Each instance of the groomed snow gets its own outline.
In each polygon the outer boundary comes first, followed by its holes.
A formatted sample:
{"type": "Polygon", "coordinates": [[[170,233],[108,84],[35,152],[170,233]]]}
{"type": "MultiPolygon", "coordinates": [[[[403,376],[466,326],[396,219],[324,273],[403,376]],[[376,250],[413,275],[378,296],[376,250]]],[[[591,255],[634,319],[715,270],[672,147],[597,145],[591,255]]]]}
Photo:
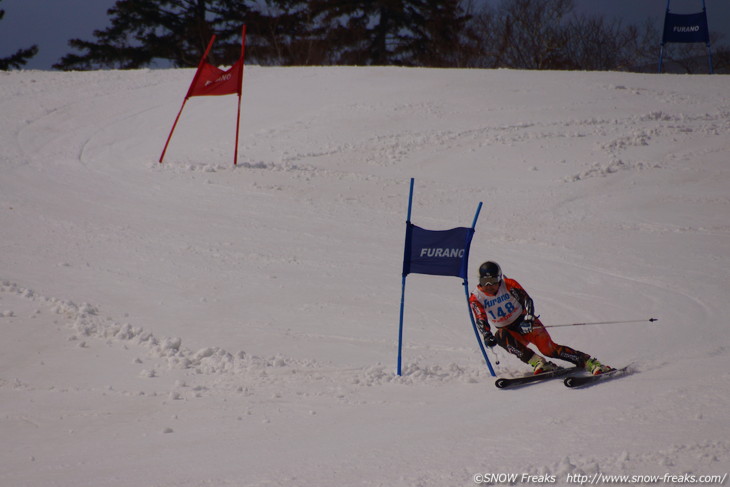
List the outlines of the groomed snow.
{"type": "MultiPolygon", "coordinates": [[[[517,474],[515,485],[572,485],[589,478],[605,483],[616,474],[632,485],[658,474],[660,485],[681,485],[730,471],[730,303],[730,77],[613,73],[373,68],[267,68],[248,66],[245,71],[239,166],[232,166],[236,96],[193,98],[187,104],[163,164],[156,163],[194,70],[103,71],[79,73],[19,71],[0,74],[0,485],[32,487],[354,486],[431,487],[495,484],[517,474]],[[633,364],[636,374],[590,388],[570,391],[557,381],[515,390],[495,389],[473,334],[460,279],[409,275],[405,302],[404,375],[395,376],[402,260],[409,179],[415,177],[413,223],[434,230],[470,225],[478,203],[484,202],[471,251],[471,282],[481,261],[493,259],[528,289],[545,324],[659,318],[659,322],[554,328],[553,338],[617,365],[633,364]]],[[[527,366],[503,352],[491,356],[499,375],[525,374],[527,366]]]]}

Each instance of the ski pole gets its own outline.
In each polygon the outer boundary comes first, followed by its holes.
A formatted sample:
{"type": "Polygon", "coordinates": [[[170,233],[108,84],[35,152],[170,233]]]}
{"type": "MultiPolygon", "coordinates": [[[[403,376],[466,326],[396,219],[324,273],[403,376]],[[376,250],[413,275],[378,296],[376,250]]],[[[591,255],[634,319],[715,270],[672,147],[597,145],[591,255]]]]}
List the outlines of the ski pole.
{"type": "Polygon", "coordinates": [[[543,325],[547,328],[555,327],[578,326],[594,325],[611,324],[620,324],[635,323],[654,322],[659,320],[656,318],[651,318],[647,319],[637,320],[615,321],[589,322],[584,322],[572,323],[549,325],[543,325]]]}

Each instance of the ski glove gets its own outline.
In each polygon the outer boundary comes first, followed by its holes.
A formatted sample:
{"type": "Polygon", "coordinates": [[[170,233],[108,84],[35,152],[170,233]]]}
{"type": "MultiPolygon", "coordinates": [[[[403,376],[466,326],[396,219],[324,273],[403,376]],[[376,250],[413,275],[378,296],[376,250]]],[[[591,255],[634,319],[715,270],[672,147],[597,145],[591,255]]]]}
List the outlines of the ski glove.
{"type": "Polygon", "coordinates": [[[532,332],[535,318],[532,314],[525,314],[521,322],[518,327],[520,334],[527,334],[532,332]]]}
{"type": "Polygon", "coordinates": [[[485,331],[483,335],[483,340],[486,347],[492,348],[497,345],[497,341],[495,336],[493,335],[491,331],[485,331]]]}

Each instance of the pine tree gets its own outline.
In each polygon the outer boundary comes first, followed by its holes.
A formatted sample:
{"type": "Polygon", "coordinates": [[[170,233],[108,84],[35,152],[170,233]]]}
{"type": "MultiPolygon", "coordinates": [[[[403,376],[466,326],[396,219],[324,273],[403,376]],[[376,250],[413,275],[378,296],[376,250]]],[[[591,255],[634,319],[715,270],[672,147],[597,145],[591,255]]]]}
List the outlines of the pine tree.
{"type": "Polygon", "coordinates": [[[459,0],[344,0],[340,1],[312,0],[312,12],[320,19],[319,36],[328,45],[333,64],[376,65],[423,65],[427,66],[450,65],[448,53],[457,50],[460,42],[459,32],[469,17],[462,11],[459,0]]]}
{"type": "Polygon", "coordinates": [[[247,24],[247,58],[253,63],[264,65],[315,65],[330,64],[324,43],[316,34],[322,30],[316,29],[316,21],[308,0],[261,0],[255,3],[255,8],[246,9],[247,0],[222,0],[224,16],[230,23],[247,24]]]}
{"type": "Polygon", "coordinates": [[[427,0],[422,7],[422,23],[415,29],[415,34],[406,44],[411,60],[411,64],[420,66],[441,67],[463,67],[469,64],[468,58],[469,46],[468,37],[470,33],[468,26],[471,16],[462,9],[460,0],[427,0]]]}
{"type": "Polygon", "coordinates": [[[94,31],[95,42],[76,39],[69,40],[69,45],[85,53],[65,55],[54,67],[61,70],[107,68],[135,69],[151,65],[157,60],[164,60],[176,67],[192,67],[197,65],[213,33],[219,35],[209,58],[212,63],[234,62],[240,50],[240,24],[235,28],[223,16],[227,0],[117,0],[114,6],[107,11],[112,24],[107,29],[94,31]]]}
{"type": "MultiPolygon", "coordinates": [[[[28,61],[38,53],[38,49],[37,45],[34,45],[26,49],[20,49],[10,56],[5,58],[0,58],[0,70],[8,70],[12,68],[20,68],[25,65],[28,61]]],[[[4,18],[5,11],[0,9],[0,20],[4,18]]]]}

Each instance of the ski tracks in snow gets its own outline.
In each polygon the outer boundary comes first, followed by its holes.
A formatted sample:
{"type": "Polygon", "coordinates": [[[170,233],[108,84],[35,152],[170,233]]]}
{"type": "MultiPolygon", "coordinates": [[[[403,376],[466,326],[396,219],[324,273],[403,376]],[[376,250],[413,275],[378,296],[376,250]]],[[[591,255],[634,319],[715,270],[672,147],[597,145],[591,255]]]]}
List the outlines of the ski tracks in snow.
{"type": "MultiPolygon", "coordinates": [[[[66,341],[75,344],[79,350],[118,348],[128,355],[130,370],[135,369],[137,378],[157,378],[170,374],[177,383],[177,390],[173,393],[178,400],[187,394],[194,398],[206,394],[226,394],[260,387],[278,389],[305,387],[310,390],[318,384],[322,385],[317,394],[330,395],[338,391],[351,393],[353,389],[391,384],[411,385],[421,383],[481,382],[489,375],[482,366],[408,364],[402,377],[396,377],[392,367],[380,364],[359,368],[344,368],[310,359],[295,359],[279,355],[262,357],[243,351],[230,351],[215,345],[194,350],[186,348],[181,337],[159,337],[144,328],[103,316],[99,308],[88,303],[77,304],[73,301],[44,296],[9,281],[3,281],[0,285],[0,319],[13,320],[18,330],[33,328],[29,324],[40,321],[63,332],[66,341]],[[185,387],[181,386],[180,377],[184,377],[185,387]]],[[[164,389],[156,392],[163,395],[164,389]]]]}

